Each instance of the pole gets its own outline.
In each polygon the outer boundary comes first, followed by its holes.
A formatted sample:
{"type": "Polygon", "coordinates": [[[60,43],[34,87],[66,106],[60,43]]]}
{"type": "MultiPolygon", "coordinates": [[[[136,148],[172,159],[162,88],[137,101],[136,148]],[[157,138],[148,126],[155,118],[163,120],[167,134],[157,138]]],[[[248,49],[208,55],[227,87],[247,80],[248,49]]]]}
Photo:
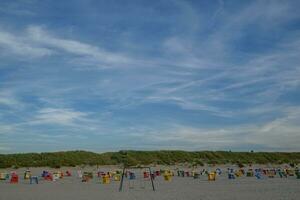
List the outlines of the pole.
{"type": "Polygon", "coordinates": [[[153,184],[153,179],[151,169],[149,166],[150,177],[153,191],[155,191],[154,182],[153,184]]]}
{"type": "Polygon", "coordinates": [[[123,191],[122,190],[124,177],[125,169],[126,168],[125,165],[124,165],[122,173],[121,182],[120,183],[119,192],[123,191]]]}

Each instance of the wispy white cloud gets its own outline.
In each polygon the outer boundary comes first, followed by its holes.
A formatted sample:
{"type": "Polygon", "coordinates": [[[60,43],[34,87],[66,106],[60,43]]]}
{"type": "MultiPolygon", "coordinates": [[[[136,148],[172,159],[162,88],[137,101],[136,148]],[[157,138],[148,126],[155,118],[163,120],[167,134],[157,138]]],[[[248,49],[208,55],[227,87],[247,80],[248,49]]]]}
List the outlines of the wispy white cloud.
{"type": "MultiPolygon", "coordinates": [[[[7,56],[10,54],[21,56],[36,58],[53,55],[58,55],[60,51],[76,56],[70,59],[69,62],[74,64],[77,63],[87,67],[91,65],[91,62],[94,66],[102,68],[114,66],[121,66],[133,62],[128,56],[122,55],[119,53],[115,53],[102,49],[97,46],[74,40],[60,38],[56,36],[51,35],[46,29],[41,26],[30,25],[25,32],[17,34],[12,33],[3,31],[0,31],[0,48],[3,48],[2,54],[4,54],[7,56]]],[[[17,57],[17,59],[24,59],[24,57],[17,57]]]]}
{"type": "Polygon", "coordinates": [[[22,103],[19,99],[18,101],[18,99],[11,91],[7,90],[0,90],[0,105],[3,105],[9,107],[13,109],[16,109],[24,107],[23,101],[22,103]]]}
{"type": "Polygon", "coordinates": [[[20,0],[16,1],[13,1],[1,2],[0,13],[9,14],[9,15],[24,16],[34,16],[35,14],[30,7],[31,6],[36,2],[34,1],[29,0],[25,1],[21,1],[20,0]]]}
{"type": "Polygon", "coordinates": [[[85,116],[87,116],[87,114],[82,112],[71,110],[73,109],[68,109],[48,108],[44,108],[40,110],[39,109],[38,113],[30,123],[33,124],[52,124],[68,126],[76,125],[76,122],[83,121],[85,120],[85,116]]]}
{"type": "Polygon", "coordinates": [[[63,39],[53,36],[52,36],[45,30],[41,27],[37,26],[29,26],[27,30],[31,39],[36,42],[49,47],[56,48],[63,50],[66,52],[77,55],[82,56],[88,56],[88,59],[97,60],[99,65],[99,62],[104,64],[119,64],[124,63],[124,64],[129,62],[129,59],[125,56],[119,55],[116,53],[112,53],[98,47],[86,43],[80,42],[75,40],[63,39]]]}
{"type": "Polygon", "coordinates": [[[259,124],[238,125],[220,128],[199,128],[175,124],[163,129],[159,130],[154,129],[152,130],[145,129],[131,130],[131,134],[128,136],[135,137],[142,137],[146,141],[150,141],[154,148],[158,145],[165,145],[168,143],[172,143],[176,146],[180,147],[184,146],[191,150],[203,149],[214,150],[221,150],[225,148],[234,149],[239,149],[243,146],[246,148],[256,148],[256,150],[265,151],[273,150],[282,151],[298,151],[298,145],[300,141],[299,137],[300,135],[300,127],[297,123],[300,116],[299,107],[294,108],[287,108],[284,116],[278,118],[268,122],[259,124]]]}
{"type": "MultiPolygon", "coordinates": [[[[9,33],[8,32],[0,31],[0,47],[2,50],[0,55],[5,55],[7,56],[12,53],[14,55],[21,56],[25,56],[27,59],[31,57],[32,58],[38,58],[51,55],[53,52],[51,49],[47,48],[41,47],[38,45],[34,44],[29,40],[26,38],[9,33]]],[[[24,59],[24,58],[25,57],[21,58],[24,59]]]]}
{"type": "Polygon", "coordinates": [[[0,135],[9,134],[14,132],[15,130],[16,132],[16,127],[14,125],[6,124],[0,124],[0,135]]]}

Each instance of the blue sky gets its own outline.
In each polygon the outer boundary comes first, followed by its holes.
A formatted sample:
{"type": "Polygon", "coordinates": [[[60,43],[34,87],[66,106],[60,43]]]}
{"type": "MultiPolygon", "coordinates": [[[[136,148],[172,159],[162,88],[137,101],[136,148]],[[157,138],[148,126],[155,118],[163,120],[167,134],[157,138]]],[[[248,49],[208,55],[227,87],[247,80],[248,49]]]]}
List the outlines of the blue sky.
{"type": "Polygon", "coordinates": [[[79,149],[100,152],[124,149],[152,150],[161,149],[257,151],[300,151],[300,26],[299,1],[199,1],[169,0],[157,1],[135,0],[121,1],[71,0],[67,1],[9,0],[0,1],[0,153],[54,151],[79,149]]]}

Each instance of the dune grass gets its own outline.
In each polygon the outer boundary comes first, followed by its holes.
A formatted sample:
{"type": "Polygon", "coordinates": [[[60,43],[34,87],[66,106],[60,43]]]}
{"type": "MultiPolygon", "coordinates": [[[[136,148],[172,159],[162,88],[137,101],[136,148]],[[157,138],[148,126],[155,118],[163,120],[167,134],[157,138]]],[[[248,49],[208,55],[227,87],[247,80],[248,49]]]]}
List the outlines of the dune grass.
{"type": "MultiPolygon", "coordinates": [[[[225,164],[229,163],[234,164],[264,164],[271,163],[275,164],[288,163],[293,163],[298,164],[300,161],[300,152],[294,152],[289,153],[281,152],[239,152],[217,151],[201,151],[197,152],[179,151],[170,151],[162,150],[160,151],[126,151],[126,159],[129,165],[140,165],[157,164],[170,165],[178,163],[188,163],[192,165],[203,165],[204,163],[211,164],[225,164]]],[[[40,167],[44,166],[55,167],[67,166],[88,165],[113,165],[122,164],[124,157],[121,151],[117,152],[98,153],[83,151],[66,151],[64,152],[42,153],[30,153],[8,154],[0,154],[0,168],[19,167],[40,167]]]]}

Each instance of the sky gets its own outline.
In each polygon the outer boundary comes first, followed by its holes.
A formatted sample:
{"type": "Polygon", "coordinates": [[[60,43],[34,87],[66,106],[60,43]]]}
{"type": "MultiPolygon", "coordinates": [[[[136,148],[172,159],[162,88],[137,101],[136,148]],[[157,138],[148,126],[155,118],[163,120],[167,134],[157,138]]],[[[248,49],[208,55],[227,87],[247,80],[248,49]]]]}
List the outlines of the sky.
{"type": "Polygon", "coordinates": [[[70,0],[66,1],[38,0],[0,0],[0,153],[85,150],[97,152],[116,151],[124,149],[143,150],[171,150],[175,149],[193,151],[209,150],[240,151],[300,151],[300,1],[259,1],[209,0],[205,1],[179,0],[70,0]]]}

